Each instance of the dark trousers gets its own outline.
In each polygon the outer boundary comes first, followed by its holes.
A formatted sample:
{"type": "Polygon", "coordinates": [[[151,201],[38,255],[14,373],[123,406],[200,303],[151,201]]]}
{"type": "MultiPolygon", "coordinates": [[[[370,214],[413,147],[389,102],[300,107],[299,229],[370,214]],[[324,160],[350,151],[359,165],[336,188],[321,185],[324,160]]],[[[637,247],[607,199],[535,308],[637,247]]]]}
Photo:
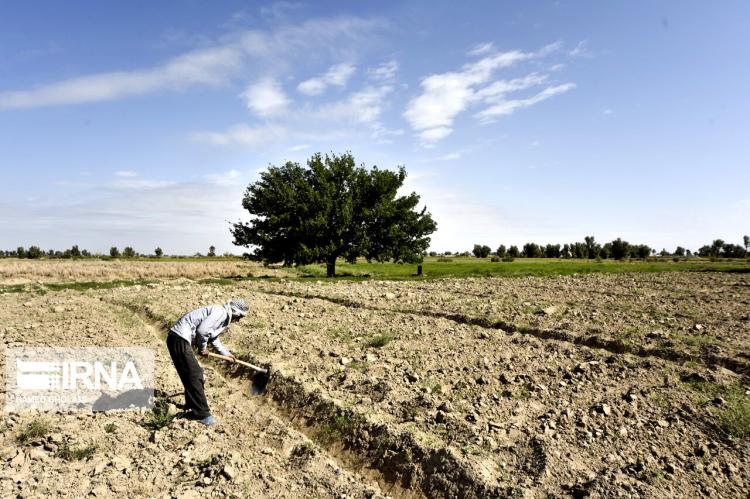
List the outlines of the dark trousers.
{"type": "Polygon", "coordinates": [[[191,410],[195,418],[202,419],[210,415],[210,411],[205,394],[204,385],[203,369],[199,364],[189,342],[173,334],[169,334],[167,338],[167,346],[171,357],[185,390],[185,406],[186,410],[191,410]]]}

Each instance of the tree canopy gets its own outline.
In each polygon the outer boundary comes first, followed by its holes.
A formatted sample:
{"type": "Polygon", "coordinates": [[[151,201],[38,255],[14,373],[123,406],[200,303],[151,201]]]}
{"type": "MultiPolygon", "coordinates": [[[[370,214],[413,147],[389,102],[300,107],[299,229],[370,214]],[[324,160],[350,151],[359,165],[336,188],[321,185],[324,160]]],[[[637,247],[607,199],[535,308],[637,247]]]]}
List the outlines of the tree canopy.
{"type": "Polygon", "coordinates": [[[234,224],[231,230],[236,245],[253,247],[250,258],[268,263],[282,262],[286,265],[300,265],[312,263],[326,263],[328,276],[335,275],[336,258],[341,257],[352,263],[361,255],[370,261],[420,262],[430,242],[429,234],[436,230],[436,224],[426,209],[415,210],[420,198],[415,192],[404,196],[396,195],[407,176],[403,166],[397,172],[356,166],[353,156],[347,153],[342,155],[312,155],[305,168],[298,163],[288,162],[281,167],[271,166],[260,174],[260,180],[248,186],[242,204],[252,217],[249,223],[239,222],[234,224]]]}

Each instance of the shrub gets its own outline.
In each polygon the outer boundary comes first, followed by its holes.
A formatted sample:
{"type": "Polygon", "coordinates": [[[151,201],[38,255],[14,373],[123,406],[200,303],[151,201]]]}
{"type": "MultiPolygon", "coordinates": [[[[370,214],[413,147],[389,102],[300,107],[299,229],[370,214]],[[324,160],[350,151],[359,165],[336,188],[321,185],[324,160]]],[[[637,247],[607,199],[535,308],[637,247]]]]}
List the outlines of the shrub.
{"type": "Polygon", "coordinates": [[[501,258],[498,256],[494,256],[491,258],[491,262],[496,263],[501,261],[501,258]]]}
{"type": "Polygon", "coordinates": [[[503,260],[501,261],[506,262],[512,262],[514,261],[514,257],[510,255],[507,255],[501,259],[503,260]]]}
{"type": "Polygon", "coordinates": [[[440,262],[448,263],[446,262],[452,262],[453,260],[452,258],[440,257],[435,261],[440,262]]]}

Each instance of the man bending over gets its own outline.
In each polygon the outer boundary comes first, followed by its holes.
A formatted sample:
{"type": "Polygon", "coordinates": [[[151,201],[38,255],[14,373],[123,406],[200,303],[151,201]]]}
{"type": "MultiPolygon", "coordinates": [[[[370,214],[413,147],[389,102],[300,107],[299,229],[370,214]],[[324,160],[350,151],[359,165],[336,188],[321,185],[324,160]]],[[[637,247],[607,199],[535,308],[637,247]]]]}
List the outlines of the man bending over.
{"type": "Polygon", "coordinates": [[[232,299],[223,305],[211,305],[194,310],[183,315],[170,329],[167,339],[167,346],[171,357],[185,390],[185,403],[186,415],[208,426],[216,424],[216,420],[211,414],[205,394],[203,370],[194,355],[192,347],[196,347],[202,356],[207,356],[209,346],[215,349],[218,353],[235,359],[234,355],[229,351],[219,338],[232,321],[237,321],[248,314],[249,306],[243,299],[232,299]]]}

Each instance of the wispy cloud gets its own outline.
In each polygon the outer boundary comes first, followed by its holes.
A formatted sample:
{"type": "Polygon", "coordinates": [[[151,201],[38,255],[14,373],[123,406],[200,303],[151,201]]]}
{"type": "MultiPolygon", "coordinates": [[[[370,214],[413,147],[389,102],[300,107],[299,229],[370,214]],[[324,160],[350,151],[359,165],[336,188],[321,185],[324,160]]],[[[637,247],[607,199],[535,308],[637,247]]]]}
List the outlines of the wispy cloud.
{"type": "Polygon", "coordinates": [[[261,117],[269,117],[285,112],[290,102],[279,83],[273,78],[264,78],[248,86],[242,94],[248,108],[261,117]]]}
{"type": "Polygon", "coordinates": [[[297,87],[298,91],[306,95],[312,96],[321,94],[330,86],[344,87],[349,79],[354,74],[356,67],[347,63],[342,63],[331,66],[325,74],[301,82],[297,87]]]}
{"type": "Polygon", "coordinates": [[[373,124],[378,120],[383,110],[385,97],[393,91],[393,87],[389,85],[385,85],[380,87],[369,86],[362,89],[349,95],[345,100],[321,106],[317,112],[328,120],[346,120],[352,122],[357,122],[367,124],[373,124]]]}
{"type": "Polygon", "coordinates": [[[242,146],[257,148],[285,139],[305,142],[290,148],[292,152],[308,148],[307,141],[325,141],[336,140],[364,132],[373,138],[383,141],[392,136],[403,134],[402,130],[388,128],[381,121],[381,116],[388,104],[388,97],[395,88],[390,85],[375,86],[368,85],[360,90],[352,92],[339,100],[318,105],[307,105],[292,109],[281,116],[276,116],[275,122],[262,125],[237,124],[223,131],[200,131],[192,133],[189,137],[194,141],[219,146],[242,146]]]}
{"type": "Polygon", "coordinates": [[[119,171],[115,172],[115,176],[120,177],[135,177],[138,175],[137,172],[130,170],[121,170],[123,171],[119,171]]]}
{"type": "Polygon", "coordinates": [[[584,57],[588,58],[593,57],[591,53],[588,49],[588,40],[582,40],[575,47],[567,53],[572,57],[584,57]]]}
{"type": "Polygon", "coordinates": [[[202,178],[213,184],[221,186],[227,186],[242,185],[242,176],[241,172],[235,169],[230,170],[225,172],[206,174],[202,178]]]}
{"type": "Polygon", "coordinates": [[[468,55],[473,56],[478,56],[486,54],[495,50],[494,44],[491,41],[486,43],[482,43],[478,44],[468,52],[468,55]]]}
{"type": "Polygon", "coordinates": [[[121,179],[109,184],[109,187],[122,190],[149,190],[158,189],[174,185],[176,181],[164,180],[142,179],[135,179],[130,178],[126,179],[121,179]]]}
{"type": "Polygon", "coordinates": [[[566,92],[576,87],[574,83],[567,83],[548,87],[536,94],[530,97],[521,99],[511,99],[507,100],[501,99],[491,106],[484,110],[474,115],[485,123],[490,122],[499,116],[512,114],[515,110],[526,108],[552,97],[566,92]]]}
{"type": "Polygon", "coordinates": [[[455,152],[434,158],[439,161],[449,161],[456,160],[461,158],[461,154],[458,152],[455,152]]]}
{"type": "Polygon", "coordinates": [[[255,147],[263,146],[277,141],[287,136],[287,129],[281,126],[275,125],[258,126],[254,127],[246,124],[237,124],[223,132],[205,131],[192,133],[191,137],[194,141],[223,146],[232,145],[255,147]]]}
{"type": "Polygon", "coordinates": [[[472,53],[486,56],[465,65],[458,71],[429,75],[421,81],[422,93],[410,101],[403,115],[418,136],[423,145],[428,147],[451,134],[453,129],[454,118],[472,105],[485,103],[489,107],[476,115],[485,121],[499,114],[508,114],[519,108],[527,107],[571,88],[569,84],[550,87],[530,98],[506,101],[505,96],[509,93],[518,91],[543,83],[548,77],[534,73],[521,78],[491,81],[497,71],[517,64],[523,61],[546,56],[560,49],[562,43],[556,42],[534,52],[511,51],[507,52],[494,52],[492,45],[484,44],[474,49],[472,53]]]}
{"type": "MultiPolygon", "coordinates": [[[[157,92],[182,90],[196,86],[212,86],[225,85],[238,75],[251,76],[294,65],[295,60],[305,58],[313,50],[339,59],[354,57],[358,46],[386,24],[384,20],[342,16],[329,19],[313,19],[298,25],[286,25],[270,30],[245,30],[227,35],[210,46],[190,51],[168,60],[162,64],[147,68],[96,73],[38,85],[28,89],[0,91],[0,110],[18,109],[98,102],[157,92]]],[[[347,80],[348,67],[341,67],[330,76],[332,84],[347,80]]]]}
{"type": "Polygon", "coordinates": [[[375,68],[368,71],[369,76],[376,81],[387,83],[392,83],[394,80],[399,67],[397,61],[391,60],[381,64],[375,68]]]}
{"type": "Polygon", "coordinates": [[[216,85],[224,82],[228,76],[240,67],[242,55],[235,47],[215,47],[208,49],[196,50],[173,59],[162,66],[141,70],[108,72],[74,78],[36,87],[28,90],[12,91],[0,93],[0,110],[39,107],[111,100],[126,96],[139,95],[166,89],[175,90],[195,85],[216,85]]]}

